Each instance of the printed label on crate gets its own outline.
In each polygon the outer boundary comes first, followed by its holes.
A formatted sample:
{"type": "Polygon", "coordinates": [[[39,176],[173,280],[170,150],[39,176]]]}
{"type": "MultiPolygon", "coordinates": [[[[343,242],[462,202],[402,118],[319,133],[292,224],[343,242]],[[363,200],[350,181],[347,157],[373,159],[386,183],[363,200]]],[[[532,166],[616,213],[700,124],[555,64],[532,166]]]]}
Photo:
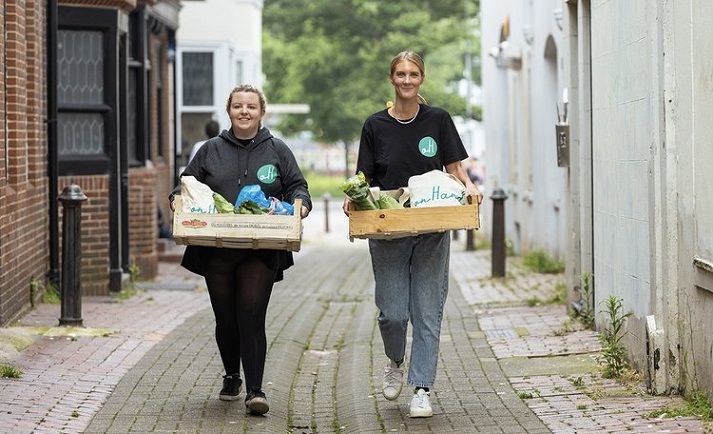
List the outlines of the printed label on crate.
{"type": "Polygon", "coordinates": [[[259,222],[214,222],[209,225],[214,228],[239,228],[262,229],[273,229],[277,230],[286,229],[288,230],[293,228],[294,225],[281,223],[259,222]]]}
{"type": "Polygon", "coordinates": [[[201,228],[206,227],[208,223],[205,221],[198,219],[191,219],[189,220],[185,220],[181,221],[181,225],[188,228],[198,229],[201,228]]]}
{"type": "Polygon", "coordinates": [[[238,222],[211,222],[209,223],[200,219],[181,220],[181,226],[191,229],[200,229],[208,227],[213,228],[246,229],[257,229],[280,230],[290,230],[295,225],[275,222],[238,222]]]}

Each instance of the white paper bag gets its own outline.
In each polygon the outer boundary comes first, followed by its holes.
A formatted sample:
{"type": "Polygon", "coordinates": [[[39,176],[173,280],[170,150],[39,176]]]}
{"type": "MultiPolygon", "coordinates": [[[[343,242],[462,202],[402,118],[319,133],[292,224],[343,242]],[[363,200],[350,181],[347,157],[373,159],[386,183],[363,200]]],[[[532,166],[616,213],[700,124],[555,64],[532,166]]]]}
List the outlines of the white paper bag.
{"type": "Polygon", "coordinates": [[[192,176],[183,176],[181,179],[181,188],[182,212],[203,213],[217,213],[214,202],[212,189],[206,185],[198,181],[192,176]]]}
{"type": "Polygon", "coordinates": [[[463,183],[454,176],[440,170],[433,170],[423,174],[410,177],[408,183],[408,187],[410,194],[411,207],[448,206],[465,204],[465,187],[463,183]]]}

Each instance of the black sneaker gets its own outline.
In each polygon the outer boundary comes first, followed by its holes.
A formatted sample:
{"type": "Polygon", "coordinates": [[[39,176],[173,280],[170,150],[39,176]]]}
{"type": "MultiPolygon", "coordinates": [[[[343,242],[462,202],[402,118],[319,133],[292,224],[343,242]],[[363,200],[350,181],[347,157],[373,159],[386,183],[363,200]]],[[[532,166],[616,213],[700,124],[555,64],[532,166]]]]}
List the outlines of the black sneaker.
{"type": "Polygon", "coordinates": [[[227,375],[223,376],[223,387],[219,394],[219,399],[225,401],[232,401],[237,400],[242,386],[242,381],[237,373],[232,375],[227,375]]]}
{"type": "Polygon", "coordinates": [[[264,393],[259,390],[257,391],[251,391],[247,393],[245,402],[246,406],[246,413],[253,415],[263,415],[269,411],[269,405],[264,393]]]}

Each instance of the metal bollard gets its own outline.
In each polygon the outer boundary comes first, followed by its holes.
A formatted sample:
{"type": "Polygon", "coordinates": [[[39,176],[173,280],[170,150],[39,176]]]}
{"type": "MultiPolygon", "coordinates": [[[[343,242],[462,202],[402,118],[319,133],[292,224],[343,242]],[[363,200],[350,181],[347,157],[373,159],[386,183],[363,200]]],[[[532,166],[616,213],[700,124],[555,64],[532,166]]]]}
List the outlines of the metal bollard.
{"type": "Polygon", "coordinates": [[[467,251],[474,251],[476,250],[475,239],[475,229],[470,229],[472,230],[466,230],[466,234],[465,249],[467,251]]]}
{"type": "Polygon", "coordinates": [[[329,203],[331,196],[329,193],[325,193],[323,197],[324,202],[325,216],[325,233],[329,233],[330,230],[329,225],[329,203]]]}
{"type": "Polygon", "coordinates": [[[61,303],[61,315],[59,319],[59,325],[76,326],[81,326],[83,322],[81,315],[81,284],[80,280],[81,274],[81,205],[87,198],[79,186],[73,184],[64,188],[59,198],[63,208],[62,254],[61,303]]]}
{"type": "Polygon", "coordinates": [[[492,277],[504,277],[506,268],[506,253],[505,230],[505,217],[504,202],[508,197],[504,190],[497,188],[490,197],[493,201],[493,208],[492,255],[492,277]]]}

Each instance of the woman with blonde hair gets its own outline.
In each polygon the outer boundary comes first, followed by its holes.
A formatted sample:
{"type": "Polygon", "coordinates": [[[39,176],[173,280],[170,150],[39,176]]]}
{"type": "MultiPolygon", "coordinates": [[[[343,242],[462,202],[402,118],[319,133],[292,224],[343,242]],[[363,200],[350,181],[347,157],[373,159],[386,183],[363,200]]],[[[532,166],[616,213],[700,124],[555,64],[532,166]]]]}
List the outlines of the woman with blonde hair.
{"type": "MultiPolygon", "coordinates": [[[[382,393],[387,400],[396,400],[401,393],[406,362],[406,347],[408,323],[412,325],[413,338],[408,366],[407,384],[414,388],[409,407],[410,417],[431,417],[433,412],[430,402],[430,394],[436,378],[441,321],[448,291],[450,240],[450,232],[425,234],[391,240],[369,239],[369,247],[375,281],[375,303],[379,310],[378,323],[388,361],[384,370],[382,393]]],[[[483,197],[477,186],[473,184],[460,163],[469,157],[449,113],[444,109],[428,105],[418,92],[425,79],[425,67],[423,59],[412,51],[403,51],[391,60],[389,78],[394,90],[394,104],[368,117],[363,125],[359,148],[356,172],[363,172],[371,186],[387,190],[392,190],[407,186],[410,177],[434,170],[443,170],[457,177],[466,187],[466,195],[475,196],[480,204],[483,197]]],[[[344,206],[345,213],[349,213],[346,200],[344,206]]]]}

